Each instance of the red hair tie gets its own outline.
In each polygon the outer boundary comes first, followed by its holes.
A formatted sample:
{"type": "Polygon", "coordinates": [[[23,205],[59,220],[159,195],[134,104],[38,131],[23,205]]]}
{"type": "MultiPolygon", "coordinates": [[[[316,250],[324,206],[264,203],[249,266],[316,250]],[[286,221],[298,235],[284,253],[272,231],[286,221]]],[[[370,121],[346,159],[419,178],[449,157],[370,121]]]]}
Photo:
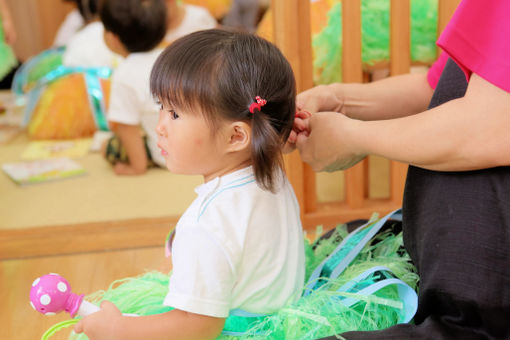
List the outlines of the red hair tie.
{"type": "Polygon", "coordinates": [[[256,102],[251,103],[250,107],[249,108],[250,113],[252,113],[253,114],[255,109],[257,109],[261,112],[261,108],[268,102],[266,100],[261,98],[260,96],[256,96],[255,98],[256,102]]]}

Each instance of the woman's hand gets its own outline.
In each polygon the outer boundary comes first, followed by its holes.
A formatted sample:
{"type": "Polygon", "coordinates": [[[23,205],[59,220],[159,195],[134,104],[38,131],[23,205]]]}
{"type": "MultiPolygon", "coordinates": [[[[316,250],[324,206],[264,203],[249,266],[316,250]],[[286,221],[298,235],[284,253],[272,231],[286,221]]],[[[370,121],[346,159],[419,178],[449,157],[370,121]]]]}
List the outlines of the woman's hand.
{"type": "Polygon", "coordinates": [[[303,132],[297,134],[296,145],[304,162],[310,164],[314,171],[326,171],[330,172],[350,168],[367,156],[358,149],[356,141],[356,126],[362,122],[354,120],[336,112],[320,112],[314,114],[304,121],[303,132]]]}
{"type": "Polygon", "coordinates": [[[297,111],[301,111],[305,110],[309,112],[331,111],[340,112],[344,105],[344,103],[340,89],[341,84],[332,84],[330,85],[320,85],[307,90],[298,94],[296,100],[297,111]]]}
{"type": "Polygon", "coordinates": [[[284,146],[283,151],[285,153],[289,153],[293,151],[296,147],[296,143],[297,137],[299,133],[303,133],[308,134],[306,130],[307,125],[305,121],[312,116],[310,112],[304,111],[296,112],[292,131],[291,131],[286,143],[284,146]]]}
{"type": "Polygon", "coordinates": [[[118,339],[119,332],[116,329],[116,325],[123,316],[117,307],[112,303],[108,301],[103,301],[101,304],[101,310],[83,318],[80,322],[75,325],[74,330],[77,333],[85,333],[90,340],[113,340],[118,339]]]}
{"type": "Polygon", "coordinates": [[[341,98],[340,84],[334,84],[330,85],[320,85],[300,93],[296,98],[296,107],[297,111],[293,127],[288,139],[283,149],[283,153],[289,153],[296,148],[296,141],[298,134],[303,133],[308,136],[305,121],[311,116],[310,112],[327,111],[333,111],[340,112],[343,106],[343,101],[341,98]]]}

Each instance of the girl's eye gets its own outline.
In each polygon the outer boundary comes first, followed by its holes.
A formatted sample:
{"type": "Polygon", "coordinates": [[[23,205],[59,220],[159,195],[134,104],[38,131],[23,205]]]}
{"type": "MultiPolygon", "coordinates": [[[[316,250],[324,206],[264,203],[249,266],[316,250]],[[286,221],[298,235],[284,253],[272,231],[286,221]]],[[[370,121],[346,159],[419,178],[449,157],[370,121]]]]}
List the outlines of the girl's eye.
{"type": "Polygon", "coordinates": [[[158,102],[159,106],[159,110],[161,111],[165,108],[163,108],[163,104],[159,103],[158,102]]]}
{"type": "Polygon", "coordinates": [[[179,118],[179,115],[173,110],[169,110],[169,112],[171,116],[172,119],[175,120],[179,118]]]}

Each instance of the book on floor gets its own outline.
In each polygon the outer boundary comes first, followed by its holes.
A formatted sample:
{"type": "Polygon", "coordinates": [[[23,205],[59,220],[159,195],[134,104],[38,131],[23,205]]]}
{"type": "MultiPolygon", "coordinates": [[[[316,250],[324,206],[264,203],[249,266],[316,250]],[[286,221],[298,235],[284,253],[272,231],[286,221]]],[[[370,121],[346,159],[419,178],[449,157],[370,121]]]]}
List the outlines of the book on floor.
{"type": "Polygon", "coordinates": [[[68,158],[55,158],[53,159],[49,159],[12,163],[7,163],[2,165],[2,169],[13,181],[20,185],[25,185],[45,182],[74,177],[86,174],[85,169],[78,163],[68,158]]]}
{"type": "Polygon", "coordinates": [[[30,160],[54,158],[60,158],[64,157],[75,158],[80,158],[86,155],[89,151],[92,140],[90,139],[73,139],[75,140],[53,141],[46,140],[44,141],[36,141],[32,142],[26,147],[21,156],[22,160],[30,160]]]}

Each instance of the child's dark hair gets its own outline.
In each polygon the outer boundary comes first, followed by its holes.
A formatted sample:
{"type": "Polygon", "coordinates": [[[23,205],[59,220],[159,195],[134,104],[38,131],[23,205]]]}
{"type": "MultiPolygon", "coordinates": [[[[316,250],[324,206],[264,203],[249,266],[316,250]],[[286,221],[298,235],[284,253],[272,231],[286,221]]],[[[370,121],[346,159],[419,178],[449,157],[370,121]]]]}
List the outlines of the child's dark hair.
{"type": "Polygon", "coordinates": [[[63,1],[75,3],[79,11],[85,22],[89,22],[93,20],[96,16],[98,12],[98,0],[65,0],[63,1]]]}
{"type": "Polygon", "coordinates": [[[101,6],[99,11],[101,20],[106,30],[111,32],[118,36],[122,43],[129,52],[143,52],[151,50],[159,44],[165,36],[167,27],[166,18],[167,9],[164,0],[102,0],[101,6]]]}
{"type": "Polygon", "coordinates": [[[212,127],[223,119],[234,121],[239,120],[249,122],[252,129],[252,162],[257,183],[263,188],[274,192],[279,169],[283,168],[282,148],[291,131],[295,115],[295,79],[290,65],[276,46],[261,38],[251,34],[217,29],[212,29],[193,33],[175,41],[159,56],[151,72],[150,86],[152,95],[165,104],[192,112],[199,112],[203,114],[212,127]],[[256,109],[251,113],[249,109],[257,95],[268,101],[260,110],[256,109]]]}

